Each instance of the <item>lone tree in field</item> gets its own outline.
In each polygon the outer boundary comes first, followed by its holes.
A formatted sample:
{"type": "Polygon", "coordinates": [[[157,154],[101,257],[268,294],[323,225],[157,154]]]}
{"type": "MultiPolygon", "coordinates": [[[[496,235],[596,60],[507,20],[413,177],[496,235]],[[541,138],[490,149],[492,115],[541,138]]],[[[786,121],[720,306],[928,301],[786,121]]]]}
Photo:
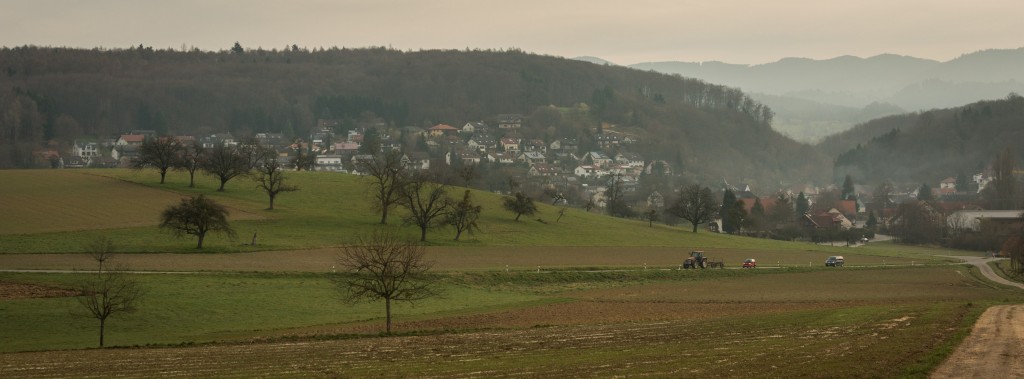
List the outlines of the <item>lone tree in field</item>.
{"type": "Polygon", "coordinates": [[[477,221],[482,210],[481,206],[473,203],[470,190],[466,190],[462,200],[452,205],[450,210],[447,215],[446,219],[446,223],[454,227],[456,232],[454,240],[458,241],[463,231],[473,235],[474,230],[478,230],[477,221]]]}
{"type": "Polygon", "coordinates": [[[653,227],[653,222],[658,221],[660,221],[660,215],[657,209],[653,208],[649,208],[643,215],[645,220],[646,219],[649,223],[649,227],[653,227]]]}
{"type": "Polygon", "coordinates": [[[283,168],[278,161],[275,153],[273,149],[265,148],[261,148],[255,169],[257,173],[255,179],[257,183],[257,187],[264,191],[269,196],[269,203],[268,210],[274,210],[274,200],[280,193],[298,191],[299,187],[286,184],[286,180],[283,168]]]}
{"type": "Polygon", "coordinates": [[[114,254],[113,252],[115,248],[113,241],[106,237],[101,237],[91,242],[87,247],[87,251],[90,255],[98,264],[98,273],[102,274],[106,261],[112,258],[114,254]]]}
{"type": "Polygon", "coordinates": [[[399,192],[406,180],[406,170],[401,160],[402,156],[399,151],[392,151],[386,154],[374,156],[369,156],[357,160],[357,168],[368,175],[371,181],[372,192],[375,199],[374,208],[381,212],[381,219],[380,224],[386,224],[389,210],[398,205],[400,199],[399,192]]]}
{"type": "Polygon", "coordinates": [[[141,169],[151,167],[157,169],[160,174],[160,184],[164,184],[167,171],[175,167],[182,151],[184,147],[181,142],[176,139],[169,137],[162,137],[158,138],[148,138],[144,140],[138,151],[138,156],[131,163],[131,167],[141,169]]]}
{"type": "Polygon", "coordinates": [[[414,225],[420,228],[421,234],[420,241],[426,241],[427,230],[433,227],[442,225],[445,215],[448,211],[451,200],[447,195],[445,185],[428,182],[424,176],[417,176],[405,181],[404,185],[399,190],[399,204],[410,212],[404,219],[404,223],[414,225]]]}
{"type": "Polygon", "coordinates": [[[356,244],[343,247],[341,254],[335,259],[339,272],[331,277],[347,302],[384,300],[386,312],[386,330],[389,335],[392,329],[392,320],[391,307],[393,301],[414,301],[421,300],[438,295],[427,275],[433,264],[425,260],[423,248],[414,242],[402,240],[389,231],[378,230],[369,235],[360,236],[356,244]]]}
{"type": "Polygon", "coordinates": [[[689,221],[692,225],[692,232],[697,233],[698,225],[710,221],[712,216],[718,211],[718,205],[714,199],[710,189],[706,187],[702,188],[698,185],[694,185],[680,189],[680,196],[677,202],[667,211],[680,218],[689,221]]]}
{"type": "Polygon", "coordinates": [[[221,183],[217,191],[223,192],[226,183],[235,177],[249,173],[252,166],[246,151],[234,147],[230,147],[222,144],[206,151],[201,164],[201,168],[209,174],[218,178],[221,183]]]}
{"type": "Polygon", "coordinates": [[[531,216],[537,212],[536,206],[533,202],[532,199],[520,192],[516,192],[514,196],[504,198],[503,208],[516,214],[515,221],[519,220],[520,216],[524,215],[531,216]]]}
{"type": "Polygon", "coordinates": [[[139,299],[143,296],[143,292],[137,280],[128,273],[126,267],[119,267],[112,270],[102,271],[103,261],[98,259],[101,269],[97,276],[90,275],[73,286],[80,295],[75,299],[84,309],[84,315],[99,320],[99,346],[104,347],[104,339],[105,325],[108,318],[114,314],[134,312],[139,299]]]}
{"type": "Polygon", "coordinates": [[[235,238],[235,232],[230,226],[227,219],[228,212],[226,208],[210,199],[205,198],[203,194],[197,197],[183,198],[178,205],[171,206],[164,210],[161,216],[161,228],[169,229],[172,233],[179,237],[186,235],[193,235],[198,238],[197,249],[202,249],[203,242],[208,232],[221,232],[227,234],[231,239],[235,238]]]}

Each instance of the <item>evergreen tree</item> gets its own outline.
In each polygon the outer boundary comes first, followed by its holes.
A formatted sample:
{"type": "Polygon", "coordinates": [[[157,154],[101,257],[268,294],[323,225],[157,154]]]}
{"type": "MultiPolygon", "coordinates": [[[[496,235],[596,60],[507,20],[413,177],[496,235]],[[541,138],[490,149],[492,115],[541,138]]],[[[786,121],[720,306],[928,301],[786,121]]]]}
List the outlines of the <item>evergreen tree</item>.
{"type": "Polygon", "coordinates": [[[810,203],[805,194],[801,191],[798,196],[796,202],[796,213],[797,217],[801,217],[805,214],[810,210],[810,203]]]}
{"type": "Polygon", "coordinates": [[[748,224],[749,216],[747,212],[744,208],[744,203],[740,200],[734,200],[732,207],[729,207],[726,216],[723,220],[723,224],[726,225],[725,229],[728,234],[737,233],[741,232],[743,227],[748,224]]]}
{"type": "Polygon", "coordinates": [[[760,198],[755,198],[755,202],[750,212],[748,219],[748,229],[762,229],[767,222],[765,209],[760,200],[760,198]]]}
{"type": "Polygon", "coordinates": [[[918,190],[918,195],[917,197],[918,201],[934,201],[935,199],[934,195],[933,195],[931,187],[926,183],[921,185],[921,186],[918,190]]]}
{"type": "Polygon", "coordinates": [[[868,218],[867,220],[865,224],[865,225],[868,229],[875,230],[877,226],[878,222],[877,218],[873,210],[869,212],[868,218]]]}
{"type": "Polygon", "coordinates": [[[970,181],[968,177],[965,173],[961,171],[956,177],[956,182],[955,184],[957,192],[968,192],[970,187],[970,181]]]}
{"type": "Polygon", "coordinates": [[[841,195],[841,200],[856,200],[856,193],[854,184],[851,175],[846,175],[843,185],[843,191],[841,195]]]}
{"type": "Polygon", "coordinates": [[[784,193],[780,192],[777,196],[775,206],[772,210],[771,215],[771,222],[778,224],[784,224],[792,222],[794,218],[794,209],[791,198],[784,193]]]}
{"type": "Polygon", "coordinates": [[[739,226],[732,222],[734,218],[730,217],[730,213],[737,203],[737,199],[734,193],[731,189],[726,189],[723,195],[722,205],[719,212],[719,216],[723,223],[723,231],[727,233],[733,233],[739,229],[739,226]]]}

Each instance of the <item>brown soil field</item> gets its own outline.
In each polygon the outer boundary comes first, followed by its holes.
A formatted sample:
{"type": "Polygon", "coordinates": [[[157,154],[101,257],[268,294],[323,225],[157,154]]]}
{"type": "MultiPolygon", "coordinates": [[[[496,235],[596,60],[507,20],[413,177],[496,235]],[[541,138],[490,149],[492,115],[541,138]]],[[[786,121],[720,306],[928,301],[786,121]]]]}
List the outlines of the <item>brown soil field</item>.
{"type": "MultiPolygon", "coordinates": [[[[545,270],[572,267],[612,266],[626,268],[679,268],[689,251],[669,247],[426,247],[428,258],[435,262],[435,270],[534,270],[538,268],[545,270]]],[[[280,271],[329,272],[340,249],[334,248],[223,254],[118,254],[115,259],[137,270],[160,271],[280,271]]],[[[738,268],[744,258],[757,257],[762,267],[820,265],[828,255],[820,252],[792,251],[752,251],[741,249],[708,250],[709,257],[724,259],[727,268],[738,268]]],[[[90,269],[95,264],[87,254],[0,254],[0,269],[59,270],[90,269]]],[[[891,264],[909,264],[913,260],[859,255],[853,252],[845,254],[849,266],[891,264]]]]}
{"type": "MultiPolygon", "coordinates": [[[[919,322],[914,314],[849,326],[810,325],[802,326],[761,324],[753,320],[773,314],[820,308],[822,304],[767,304],[753,308],[748,304],[711,304],[583,301],[489,314],[430,321],[405,327],[421,330],[443,330],[450,327],[468,328],[474,332],[331,340],[303,339],[288,341],[164,348],[105,349],[4,354],[0,363],[0,376],[25,378],[42,377],[275,377],[280,376],[470,378],[503,377],[579,377],[641,376],[672,377],[874,377],[892,375],[892,365],[906,364],[907,356],[889,353],[894,345],[906,344],[904,331],[919,322]],[[871,367],[854,367],[840,359],[830,363],[819,360],[819,354],[862,355],[876,363],[871,367]]],[[[338,329],[307,332],[319,334],[355,331],[338,329]]]]}
{"type": "Polygon", "coordinates": [[[20,283],[0,281],[0,301],[7,300],[33,298],[66,297],[75,296],[79,293],[75,291],[67,289],[20,283]]]}

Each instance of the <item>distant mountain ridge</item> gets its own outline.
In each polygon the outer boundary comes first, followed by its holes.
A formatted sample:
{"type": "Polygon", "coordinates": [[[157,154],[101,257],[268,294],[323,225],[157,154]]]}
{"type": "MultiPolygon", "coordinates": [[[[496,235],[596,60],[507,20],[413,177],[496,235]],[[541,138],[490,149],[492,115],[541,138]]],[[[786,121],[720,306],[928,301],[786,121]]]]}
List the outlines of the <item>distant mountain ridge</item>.
{"type": "Polygon", "coordinates": [[[889,102],[909,110],[963,105],[980,99],[954,96],[953,92],[946,93],[945,104],[915,101],[908,95],[916,86],[935,81],[955,84],[982,83],[992,84],[1002,92],[991,95],[992,99],[1004,97],[1008,92],[1001,89],[1019,88],[1024,82],[1024,48],[1010,50],[986,50],[963,55],[947,62],[890,54],[884,54],[866,58],[843,56],[825,60],[815,60],[804,58],[787,58],[771,63],[755,65],[732,64],[720,62],[658,62],[633,64],[628,67],[680,75],[704,80],[717,84],[738,87],[745,91],[796,97],[846,106],[861,107],[874,102],[889,102]]]}
{"type": "Polygon", "coordinates": [[[838,132],[870,119],[831,119],[813,115],[834,107],[863,108],[871,104],[891,104],[887,113],[876,113],[866,110],[863,114],[877,117],[898,114],[900,110],[914,111],[961,106],[981,100],[1001,99],[1011,92],[1024,93],[1024,48],[981,50],[945,62],[891,54],[884,54],[866,58],[844,56],[823,60],[800,58],[786,58],[772,63],[751,65],[716,62],[653,62],[628,65],[632,68],[674,74],[738,88],[770,106],[777,114],[774,128],[799,140],[812,141],[838,132]],[[806,113],[806,103],[799,109],[790,109],[787,98],[820,103],[822,109],[806,113]]]}

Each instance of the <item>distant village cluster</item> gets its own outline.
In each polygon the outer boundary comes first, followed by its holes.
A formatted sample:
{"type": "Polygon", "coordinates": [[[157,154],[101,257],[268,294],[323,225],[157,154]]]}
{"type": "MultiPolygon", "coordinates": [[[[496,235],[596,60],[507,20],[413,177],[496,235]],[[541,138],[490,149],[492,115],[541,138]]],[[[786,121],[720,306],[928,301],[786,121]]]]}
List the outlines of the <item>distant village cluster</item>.
{"type": "MultiPolygon", "coordinates": [[[[523,138],[519,132],[524,118],[519,114],[500,114],[494,126],[481,122],[467,122],[460,128],[440,123],[426,129],[412,126],[388,130],[383,125],[358,127],[339,135],[341,120],[321,119],[306,139],[290,140],[280,133],[256,133],[250,141],[276,150],[282,167],[296,168],[295,158],[308,153],[314,160],[313,170],[363,175],[358,161],[370,159],[376,154],[391,151],[402,151],[402,160],[409,169],[425,171],[441,171],[455,167],[488,167],[506,177],[482,188],[496,192],[506,193],[510,190],[507,177],[515,178],[514,186],[539,189],[547,187],[559,193],[578,193],[585,196],[584,202],[594,199],[599,207],[603,206],[603,180],[614,176],[626,192],[635,193],[640,174],[655,169],[668,176],[672,173],[670,164],[664,161],[650,162],[643,155],[627,150],[638,140],[630,135],[603,129],[589,144],[597,150],[581,151],[579,142],[573,138],[561,138],[547,143],[543,140],[523,138]],[[374,141],[366,141],[372,133],[374,141]]],[[[136,130],[115,138],[99,141],[75,141],[70,154],[59,157],[53,166],[63,168],[106,167],[130,167],[145,139],[158,137],[154,131],[136,130]]],[[[206,150],[218,145],[237,146],[246,142],[226,132],[202,136],[173,136],[184,145],[196,144],[206,150]]],[[[659,206],[665,204],[660,193],[651,198],[659,206]]]]}
{"type": "MultiPolygon", "coordinates": [[[[344,129],[340,119],[320,119],[307,138],[289,139],[279,133],[258,133],[244,141],[228,133],[172,137],[183,144],[204,148],[256,144],[275,151],[281,168],[302,169],[297,160],[305,155],[313,164],[305,169],[363,175],[361,161],[373,160],[376,155],[397,150],[406,169],[435,173],[436,178],[462,177],[461,185],[506,194],[521,191],[536,199],[602,211],[619,217],[657,218],[667,223],[678,222],[669,210],[678,199],[678,184],[671,162],[653,159],[633,150],[637,137],[615,131],[614,125],[601,125],[588,142],[564,137],[549,141],[522,137],[522,114],[499,114],[493,126],[481,121],[467,122],[460,127],[440,123],[427,128],[415,127],[387,128],[383,122],[344,129]],[[610,201],[625,204],[616,212],[610,201]]],[[[710,186],[724,209],[706,223],[712,231],[766,235],[789,227],[798,229],[781,238],[837,238],[835,234],[844,231],[892,231],[901,225],[900,204],[927,198],[923,206],[933,220],[945,220],[946,227],[981,232],[988,224],[1007,231],[1020,216],[1016,211],[986,211],[977,200],[993,179],[990,170],[966,177],[952,177],[916,188],[879,190],[849,183],[850,188],[799,185],[767,190],[758,195],[750,185],[731,186],[728,182],[710,186]],[[730,217],[725,210],[735,206],[739,215],[730,217]],[[729,196],[734,196],[737,204],[731,205],[729,196]],[[786,210],[775,209],[783,202],[786,210]]],[[[130,167],[145,140],[158,137],[154,131],[138,130],[103,141],[75,141],[71,152],[54,159],[54,166],[65,168],[98,167],[130,167]]],[[[838,239],[855,240],[863,237],[848,235],[838,239]]]]}

